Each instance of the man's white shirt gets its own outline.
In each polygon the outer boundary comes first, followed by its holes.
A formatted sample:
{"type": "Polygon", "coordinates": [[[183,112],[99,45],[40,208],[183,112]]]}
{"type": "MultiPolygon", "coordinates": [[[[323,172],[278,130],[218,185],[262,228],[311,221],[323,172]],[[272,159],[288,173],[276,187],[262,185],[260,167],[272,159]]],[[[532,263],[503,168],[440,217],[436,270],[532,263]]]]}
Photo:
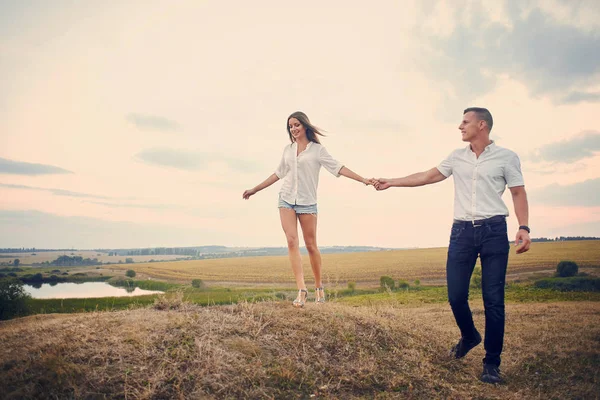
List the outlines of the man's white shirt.
{"type": "Polygon", "coordinates": [[[305,150],[296,156],[298,147],[297,142],[285,147],[283,153],[281,161],[275,172],[278,178],[283,179],[283,183],[280,192],[280,198],[290,204],[305,205],[317,204],[317,190],[319,179],[319,171],[322,166],[336,177],[340,177],[339,173],[343,165],[334,159],[321,144],[313,142],[309,142],[305,150]]]}
{"type": "Polygon", "coordinates": [[[438,165],[437,169],[446,177],[454,175],[455,196],[454,203],[454,219],[464,221],[470,221],[488,218],[498,215],[509,215],[508,209],[501,198],[506,187],[524,186],[519,157],[512,151],[498,146],[493,142],[485,148],[478,159],[469,144],[466,148],[457,149],[438,165]]]}

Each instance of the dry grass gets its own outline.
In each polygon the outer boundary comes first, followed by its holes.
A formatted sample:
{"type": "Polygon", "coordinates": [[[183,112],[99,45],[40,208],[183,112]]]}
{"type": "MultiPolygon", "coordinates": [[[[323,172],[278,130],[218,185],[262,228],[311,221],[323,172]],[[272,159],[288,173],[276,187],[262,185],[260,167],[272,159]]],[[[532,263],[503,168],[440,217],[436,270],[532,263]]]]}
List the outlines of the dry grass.
{"type": "MultiPolygon", "coordinates": [[[[387,275],[400,279],[429,281],[444,279],[447,248],[433,248],[407,250],[323,255],[323,268],[327,283],[352,281],[378,283],[380,276],[387,275]]],[[[245,282],[255,284],[263,282],[278,283],[289,283],[293,281],[287,256],[278,257],[256,257],[163,262],[110,267],[130,269],[158,279],[188,282],[194,279],[217,282],[245,282]]],[[[528,274],[532,272],[554,270],[560,260],[573,260],[583,267],[600,267],[600,241],[570,241],[560,242],[534,243],[532,249],[527,253],[517,256],[512,249],[509,261],[509,274],[528,274]]],[[[303,257],[307,280],[312,278],[308,257],[303,257]]]]}
{"type": "MultiPolygon", "coordinates": [[[[536,304],[509,304],[503,370],[507,384],[492,386],[478,382],[483,352],[481,345],[463,360],[448,360],[445,355],[458,334],[448,305],[416,307],[352,307],[330,302],[321,308],[312,304],[301,310],[293,309],[287,301],[200,308],[183,303],[171,304],[166,311],[149,308],[109,313],[34,316],[0,323],[0,397],[9,399],[34,398],[113,398],[139,399],[160,398],[320,398],[448,398],[452,399],[597,398],[600,391],[599,365],[600,325],[600,302],[536,304]]],[[[483,329],[483,315],[480,303],[473,308],[476,324],[483,329]]]]}

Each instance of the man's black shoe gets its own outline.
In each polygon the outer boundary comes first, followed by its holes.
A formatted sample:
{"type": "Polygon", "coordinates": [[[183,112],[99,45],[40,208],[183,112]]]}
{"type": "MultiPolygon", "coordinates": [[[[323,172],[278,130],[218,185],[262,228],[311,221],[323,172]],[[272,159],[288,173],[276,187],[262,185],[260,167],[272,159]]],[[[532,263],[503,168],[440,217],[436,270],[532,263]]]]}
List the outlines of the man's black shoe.
{"type": "Polygon", "coordinates": [[[483,369],[483,371],[480,379],[482,382],[496,384],[501,382],[502,380],[500,376],[500,372],[498,367],[494,365],[490,364],[484,364],[483,369]]]}
{"type": "Polygon", "coordinates": [[[453,357],[457,359],[464,357],[470,350],[480,344],[482,340],[480,333],[476,333],[476,337],[471,340],[466,340],[465,338],[461,338],[457,344],[451,349],[450,354],[453,357]]]}

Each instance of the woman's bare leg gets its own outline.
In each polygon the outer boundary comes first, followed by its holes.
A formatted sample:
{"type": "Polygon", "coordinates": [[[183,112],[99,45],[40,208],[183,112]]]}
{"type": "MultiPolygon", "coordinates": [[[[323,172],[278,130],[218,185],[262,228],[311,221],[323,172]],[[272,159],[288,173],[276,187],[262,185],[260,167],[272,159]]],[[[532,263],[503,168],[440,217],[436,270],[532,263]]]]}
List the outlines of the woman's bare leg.
{"type": "Polygon", "coordinates": [[[318,288],[322,287],[321,271],[322,261],[320,252],[317,245],[317,214],[299,214],[298,217],[301,226],[306,247],[309,254],[311,265],[315,280],[315,287],[318,288]]]}
{"type": "Polygon", "coordinates": [[[280,208],[280,216],[282,227],[286,236],[287,241],[289,258],[298,289],[304,289],[306,288],[301,260],[301,257],[299,249],[299,241],[297,227],[297,216],[294,210],[284,208],[280,208]]]}

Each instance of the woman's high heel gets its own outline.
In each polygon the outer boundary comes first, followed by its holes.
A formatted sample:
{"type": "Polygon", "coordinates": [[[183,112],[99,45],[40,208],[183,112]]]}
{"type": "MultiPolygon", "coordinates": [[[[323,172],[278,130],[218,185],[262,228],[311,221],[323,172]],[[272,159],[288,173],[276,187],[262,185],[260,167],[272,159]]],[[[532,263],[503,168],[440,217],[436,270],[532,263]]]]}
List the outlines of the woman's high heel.
{"type": "Polygon", "coordinates": [[[298,293],[298,297],[293,301],[293,306],[297,307],[298,308],[304,307],[306,300],[307,300],[308,292],[306,289],[300,289],[298,293]]]}
{"type": "Polygon", "coordinates": [[[315,289],[315,297],[316,297],[315,301],[317,304],[321,304],[325,303],[325,298],[324,289],[323,287],[319,287],[315,289]]]}

